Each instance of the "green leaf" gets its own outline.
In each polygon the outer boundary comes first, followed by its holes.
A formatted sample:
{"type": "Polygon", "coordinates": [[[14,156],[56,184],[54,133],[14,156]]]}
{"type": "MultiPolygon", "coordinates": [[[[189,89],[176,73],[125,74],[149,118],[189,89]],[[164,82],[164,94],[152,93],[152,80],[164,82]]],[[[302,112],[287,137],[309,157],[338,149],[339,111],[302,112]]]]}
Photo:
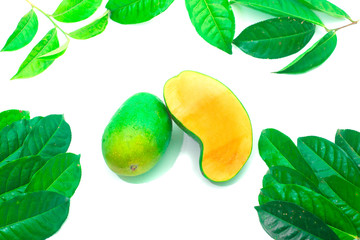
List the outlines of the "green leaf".
{"type": "Polygon", "coordinates": [[[285,73],[292,74],[303,73],[311,70],[317,67],[326,61],[331,55],[335,49],[337,44],[337,37],[335,31],[330,31],[323,37],[318,41],[311,47],[288,65],[276,73],[285,73]]]}
{"type": "Polygon", "coordinates": [[[338,17],[344,17],[350,20],[352,20],[351,19],[347,13],[343,10],[330,2],[326,0],[297,0],[306,6],[312,9],[320,11],[325,13],[331,16],[338,17]]]}
{"type": "Polygon", "coordinates": [[[53,50],[39,57],[40,60],[54,60],[58,58],[63,55],[66,51],[70,42],[70,39],[66,39],[68,40],[62,45],[60,47],[53,50]]]}
{"type": "Polygon", "coordinates": [[[24,47],[32,41],[36,34],[38,29],[38,19],[36,14],[32,8],[26,15],[22,17],[15,30],[9,38],[1,51],[14,51],[20,49],[24,47]]]}
{"type": "Polygon", "coordinates": [[[91,23],[77,30],[70,33],[69,36],[75,39],[83,40],[91,38],[96,36],[100,34],[105,30],[108,23],[109,13],[106,13],[105,15],[91,23]]]}
{"type": "Polygon", "coordinates": [[[74,193],[80,183],[81,173],[80,160],[80,156],[70,153],[64,153],[56,156],[51,159],[36,173],[27,187],[25,192],[34,192],[43,190],[56,192],[60,194],[70,198],[74,193]]]}
{"type": "Polygon", "coordinates": [[[315,31],[315,26],[308,22],[297,19],[284,17],[267,20],[257,23],[248,27],[240,33],[238,37],[232,42],[244,52],[254,57],[268,59],[273,59],[285,57],[300,51],[311,39],[315,31]]]}
{"type": "Polygon", "coordinates": [[[26,137],[27,137],[30,132],[31,128],[30,127],[30,121],[25,119],[19,121],[17,121],[8,126],[4,128],[0,131],[0,163],[1,165],[3,161],[8,160],[15,159],[19,157],[20,157],[20,152],[18,151],[22,146],[26,137]]]}
{"type": "Polygon", "coordinates": [[[38,124],[34,126],[34,127],[27,137],[24,142],[22,151],[21,156],[39,155],[46,159],[52,158],[58,154],[66,152],[70,144],[71,138],[71,130],[69,126],[64,119],[63,115],[50,115],[39,120],[38,124]]]}
{"type": "Polygon", "coordinates": [[[55,28],[48,32],[45,36],[32,50],[25,60],[21,65],[18,71],[12,79],[28,78],[36,76],[44,71],[52,64],[54,60],[45,61],[43,60],[39,60],[38,57],[43,55],[59,47],[59,42],[57,36],[57,32],[55,28]]]}
{"type": "Polygon", "coordinates": [[[336,134],[335,141],[335,143],[343,149],[355,162],[360,169],[360,133],[356,131],[348,129],[344,130],[338,130],[336,134]]]}
{"type": "Polygon", "coordinates": [[[336,175],[343,178],[359,187],[360,185],[360,171],[354,162],[347,155],[340,147],[329,141],[325,139],[318,137],[312,136],[307,137],[303,137],[298,139],[298,147],[300,151],[304,158],[312,168],[316,175],[321,179],[323,179],[333,175],[336,175]]]}
{"type": "Polygon", "coordinates": [[[150,20],[156,16],[163,12],[172,4],[173,0],[109,0],[106,7],[111,12],[110,17],[115,22],[122,24],[133,24],[145,22],[150,20]]]}
{"type": "Polygon", "coordinates": [[[273,185],[277,185],[278,183],[283,184],[292,184],[302,186],[310,189],[316,192],[318,192],[319,191],[316,185],[313,183],[305,176],[296,170],[287,167],[281,166],[274,166],[269,169],[268,173],[264,176],[263,181],[263,187],[267,187],[273,185]],[[276,183],[272,182],[272,179],[276,181],[276,183]],[[271,176],[271,178],[269,177],[265,177],[267,176],[271,176]]]}
{"type": "Polygon", "coordinates": [[[262,194],[274,200],[284,201],[293,203],[303,208],[318,217],[327,224],[335,228],[350,234],[356,235],[356,230],[351,222],[348,217],[329,200],[321,194],[304,187],[296,185],[284,184],[280,185],[275,185],[261,189],[262,194]]]}
{"type": "Polygon", "coordinates": [[[40,240],[48,238],[58,231],[68,216],[70,202],[68,198],[54,192],[45,192],[28,193],[17,197],[13,199],[0,204],[0,229],[0,239],[25,240],[23,239],[40,240]]]}
{"type": "Polygon", "coordinates": [[[46,161],[38,156],[32,156],[30,157],[26,157],[15,160],[8,163],[0,167],[0,203],[16,196],[23,192],[21,191],[15,191],[20,188],[24,191],[24,186],[28,184],[30,180],[39,169],[43,167],[46,161]]]}
{"type": "Polygon", "coordinates": [[[229,54],[232,54],[232,42],[234,37],[235,31],[235,23],[234,14],[228,1],[224,0],[185,0],[187,10],[189,14],[190,19],[197,32],[205,41],[229,54]]]}
{"type": "Polygon", "coordinates": [[[338,229],[334,228],[330,226],[329,226],[336,234],[339,238],[339,239],[344,240],[355,240],[360,239],[355,235],[353,235],[342,231],[338,229]]]}
{"type": "Polygon", "coordinates": [[[267,165],[270,168],[274,166],[282,166],[295,169],[301,173],[309,178],[313,183],[317,184],[317,178],[312,170],[306,161],[304,160],[296,146],[290,138],[276,129],[267,129],[263,130],[259,139],[258,146],[260,155],[267,165]]]}
{"type": "Polygon", "coordinates": [[[68,23],[77,22],[87,19],[89,17],[94,14],[101,4],[103,0],[63,0],[60,4],[56,10],[52,15],[57,21],[68,23]]]}
{"type": "Polygon", "coordinates": [[[0,130],[16,121],[18,121],[22,119],[30,119],[30,113],[27,111],[18,110],[14,109],[10,109],[12,110],[7,110],[0,113],[0,130]]]}
{"type": "Polygon", "coordinates": [[[234,0],[235,3],[239,3],[245,6],[253,8],[263,12],[265,12],[275,16],[285,17],[289,17],[298,18],[324,27],[324,25],[317,15],[308,8],[301,4],[295,0],[234,0]]]}
{"type": "Polygon", "coordinates": [[[262,225],[264,229],[272,238],[282,240],[280,239],[289,240],[293,239],[302,240],[340,240],[337,236],[322,220],[295,204],[281,201],[272,201],[257,207],[256,208],[262,225]]]}

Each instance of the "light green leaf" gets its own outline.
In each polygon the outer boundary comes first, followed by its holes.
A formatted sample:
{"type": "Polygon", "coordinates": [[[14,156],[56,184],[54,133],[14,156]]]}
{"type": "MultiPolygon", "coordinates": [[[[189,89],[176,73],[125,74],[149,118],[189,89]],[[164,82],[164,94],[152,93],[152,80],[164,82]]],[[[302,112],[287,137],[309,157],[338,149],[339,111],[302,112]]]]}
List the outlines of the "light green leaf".
{"type": "Polygon", "coordinates": [[[312,168],[316,175],[321,179],[323,179],[333,175],[336,175],[343,178],[359,187],[360,185],[360,171],[356,165],[340,147],[329,141],[325,139],[318,137],[312,136],[307,137],[303,137],[298,139],[298,147],[300,151],[304,158],[307,162],[312,168]]]}
{"type": "Polygon", "coordinates": [[[344,130],[338,130],[336,134],[335,141],[335,143],[343,149],[355,162],[360,169],[360,133],[356,131],[348,129],[344,130]]]}
{"type": "Polygon", "coordinates": [[[268,13],[275,16],[286,17],[290,17],[297,18],[313,23],[317,25],[324,26],[324,25],[317,15],[308,8],[303,5],[295,0],[233,0],[233,2],[242,4],[242,5],[256,9],[260,11],[268,13]]]}
{"type": "Polygon", "coordinates": [[[27,137],[30,132],[31,128],[30,127],[30,121],[26,119],[22,119],[24,120],[17,121],[8,126],[4,128],[0,131],[0,163],[1,165],[3,161],[10,161],[11,159],[15,159],[19,157],[20,157],[20,151],[18,151],[22,146],[26,137],[27,137]]]}
{"type": "Polygon", "coordinates": [[[224,51],[229,54],[232,54],[232,42],[234,37],[235,31],[235,23],[234,14],[230,5],[228,1],[224,0],[185,0],[186,6],[190,19],[198,34],[206,41],[212,45],[224,51]]]}
{"type": "Polygon", "coordinates": [[[102,0],[63,0],[60,4],[58,8],[56,10],[52,15],[57,21],[69,23],[81,21],[86,19],[95,13],[97,9],[98,9],[102,2],[102,0]]]}
{"type": "Polygon", "coordinates": [[[58,58],[63,55],[66,51],[70,42],[70,39],[66,39],[68,40],[62,45],[58,48],[54,49],[54,50],[47,53],[39,57],[40,60],[54,60],[58,58]]]}
{"type": "Polygon", "coordinates": [[[105,30],[108,23],[109,15],[109,13],[106,13],[105,15],[91,23],[77,30],[70,33],[69,36],[75,39],[83,40],[91,38],[96,36],[100,34],[105,30]]]}
{"type": "Polygon", "coordinates": [[[32,41],[36,34],[38,29],[38,19],[36,14],[32,8],[26,15],[22,17],[15,30],[9,38],[1,51],[14,51],[20,49],[24,47],[32,41]]]}
{"type": "Polygon", "coordinates": [[[330,31],[310,48],[298,57],[292,62],[288,65],[276,73],[287,73],[292,74],[303,73],[313,69],[318,66],[325,62],[331,55],[335,49],[337,44],[337,37],[335,31],[330,31]]]}
{"type": "Polygon", "coordinates": [[[30,113],[27,111],[18,110],[14,109],[10,109],[12,110],[7,110],[0,113],[0,130],[16,121],[18,121],[22,119],[30,119],[30,113]]]}
{"type": "Polygon", "coordinates": [[[0,203],[16,196],[23,192],[18,189],[24,190],[24,186],[28,184],[30,180],[39,169],[45,164],[45,160],[38,156],[32,156],[30,157],[26,157],[15,160],[8,163],[0,167],[0,203]]]}
{"type": "Polygon", "coordinates": [[[59,42],[57,36],[57,32],[55,28],[50,30],[46,35],[32,50],[25,60],[21,65],[18,71],[12,79],[28,78],[36,76],[44,71],[52,64],[54,60],[45,61],[43,60],[39,60],[38,57],[43,55],[59,47],[59,42]]]}
{"type": "Polygon", "coordinates": [[[0,205],[0,231],[0,239],[22,240],[26,239],[37,240],[43,240],[51,236],[58,231],[68,216],[70,202],[68,198],[54,192],[39,192],[23,194],[1,204],[0,205]]]}
{"type": "Polygon", "coordinates": [[[285,57],[300,51],[311,39],[315,31],[315,26],[308,22],[297,19],[284,17],[262,21],[248,27],[241,32],[238,37],[232,42],[244,52],[254,57],[268,59],[273,59],[285,57]]]}
{"type": "Polygon", "coordinates": [[[34,192],[43,190],[56,192],[60,194],[70,198],[74,193],[80,183],[81,173],[80,160],[80,156],[70,153],[64,153],[56,156],[51,159],[34,175],[26,189],[26,192],[34,192]]]}
{"type": "Polygon", "coordinates": [[[39,122],[34,127],[25,140],[23,146],[21,156],[39,155],[46,159],[52,158],[58,154],[66,152],[70,144],[71,138],[71,130],[69,126],[64,119],[63,115],[49,115],[39,120],[39,122]]]}
{"type": "Polygon", "coordinates": [[[341,240],[358,240],[359,238],[355,235],[350,234],[342,231],[338,229],[334,228],[330,226],[329,226],[336,234],[340,239],[341,240]]]}
{"type": "Polygon", "coordinates": [[[350,234],[356,235],[356,230],[348,217],[329,200],[321,194],[304,187],[296,185],[288,184],[284,184],[280,185],[275,185],[261,189],[262,194],[274,200],[284,201],[293,203],[303,208],[318,217],[328,225],[340,230],[346,232],[350,234]]]}
{"type": "Polygon", "coordinates": [[[172,4],[173,0],[109,0],[106,6],[107,9],[111,11],[110,18],[114,21],[121,24],[133,24],[145,22],[150,20],[165,11],[172,4]]]}
{"type": "Polygon", "coordinates": [[[338,17],[344,17],[350,20],[351,20],[350,16],[343,10],[330,2],[326,0],[297,0],[306,6],[312,9],[320,11],[325,13],[331,16],[338,17]]]}
{"type": "Polygon", "coordinates": [[[258,213],[261,224],[265,231],[274,239],[284,239],[291,240],[289,239],[306,240],[340,240],[334,232],[320,219],[314,215],[293,203],[280,201],[272,201],[259,206],[255,207],[258,213]]]}
{"type": "Polygon", "coordinates": [[[309,178],[313,183],[317,184],[318,180],[308,163],[304,160],[296,146],[290,138],[281,132],[275,129],[266,129],[262,131],[258,144],[259,152],[261,157],[267,165],[270,168],[274,166],[282,166],[295,169],[301,173],[309,178]]]}

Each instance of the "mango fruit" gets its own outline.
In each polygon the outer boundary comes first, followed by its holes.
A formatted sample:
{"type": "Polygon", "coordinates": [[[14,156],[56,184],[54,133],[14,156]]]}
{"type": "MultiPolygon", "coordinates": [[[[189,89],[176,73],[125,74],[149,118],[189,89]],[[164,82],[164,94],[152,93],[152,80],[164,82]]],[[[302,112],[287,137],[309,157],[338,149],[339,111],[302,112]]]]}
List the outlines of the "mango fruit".
{"type": "Polygon", "coordinates": [[[177,76],[168,80],[165,84],[164,89],[164,97],[166,105],[173,119],[182,129],[199,142],[201,148],[200,165],[201,170],[204,176],[210,180],[216,182],[224,182],[233,178],[240,170],[246,162],[251,154],[253,142],[251,121],[245,109],[242,104],[230,89],[217,80],[197,72],[189,71],[184,71],[177,76]]]}
{"type": "Polygon", "coordinates": [[[111,119],[104,131],[102,139],[102,152],[106,163],[111,170],[120,176],[136,176],[147,172],[155,166],[167,148],[171,137],[172,127],[172,121],[163,102],[157,97],[149,93],[142,92],[134,95],[124,102],[111,119]]]}

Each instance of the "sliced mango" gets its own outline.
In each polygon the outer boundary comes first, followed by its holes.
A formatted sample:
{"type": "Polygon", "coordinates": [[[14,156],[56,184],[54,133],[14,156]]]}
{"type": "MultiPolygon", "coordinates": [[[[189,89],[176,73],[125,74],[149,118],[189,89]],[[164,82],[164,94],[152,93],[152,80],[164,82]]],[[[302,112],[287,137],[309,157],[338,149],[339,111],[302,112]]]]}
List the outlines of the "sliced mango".
{"type": "Polygon", "coordinates": [[[164,87],[164,96],[165,102],[174,120],[182,129],[199,142],[201,148],[200,165],[203,175],[213,182],[223,182],[232,179],[240,170],[246,162],[251,153],[252,147],[252,129],[249,117],[244,107],[234,94],[224,85],[220,82],[210,77],[197,72],[189,71],[185,71],[167,81],[164,87]]]}

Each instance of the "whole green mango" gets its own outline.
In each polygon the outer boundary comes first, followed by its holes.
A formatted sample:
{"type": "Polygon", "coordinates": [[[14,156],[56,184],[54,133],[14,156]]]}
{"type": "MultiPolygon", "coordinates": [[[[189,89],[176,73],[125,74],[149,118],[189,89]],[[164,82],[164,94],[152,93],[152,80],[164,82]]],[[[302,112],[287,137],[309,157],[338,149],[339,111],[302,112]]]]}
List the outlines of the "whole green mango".
{"type": "Polygon", "coordinates": [[[171,137],[172,127],[172,121],[164,104],[159,98],[149,93],[142,92],[134,95],[124,102],[122,106],[118,109],[106,127],[102,139],[102,153],[107,165],[112,171],[121,176],[136,176],[145,173],[155,166],[167,148],[171,137]]]}

